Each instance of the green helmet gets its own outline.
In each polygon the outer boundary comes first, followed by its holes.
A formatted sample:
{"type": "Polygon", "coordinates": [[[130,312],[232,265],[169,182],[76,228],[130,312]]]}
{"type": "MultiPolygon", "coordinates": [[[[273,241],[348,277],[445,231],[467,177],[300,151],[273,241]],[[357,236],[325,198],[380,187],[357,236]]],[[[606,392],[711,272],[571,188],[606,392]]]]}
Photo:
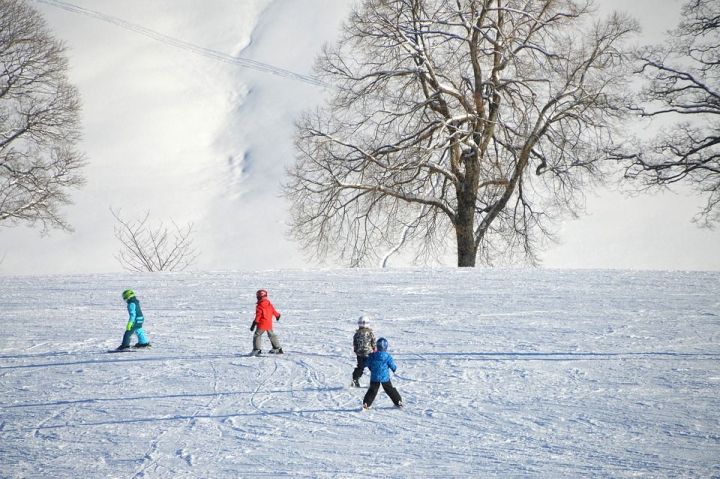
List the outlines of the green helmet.
{"type": "Polygon", "coordinates": [[[135,294],[133,290],[128,289],[128,290],[123,291],[122,296],[123,300],[127,301],[128,300],[135,297],[135,294]]]}

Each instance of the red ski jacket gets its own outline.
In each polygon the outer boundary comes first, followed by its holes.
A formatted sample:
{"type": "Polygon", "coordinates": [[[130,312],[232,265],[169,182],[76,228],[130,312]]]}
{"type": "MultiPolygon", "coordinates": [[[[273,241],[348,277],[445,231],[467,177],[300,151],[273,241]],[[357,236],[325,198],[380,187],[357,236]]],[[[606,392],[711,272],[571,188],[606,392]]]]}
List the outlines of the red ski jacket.
{"type": "Polygon", "coordinates": [[[273,317],[280,318],[281,314],[277,311],[275,309],[271,302],[266,297],[258,301],[256,308],[255,322],[259,330],[266,331],[272,331],[273,327],[272,323],[273,317]]]}

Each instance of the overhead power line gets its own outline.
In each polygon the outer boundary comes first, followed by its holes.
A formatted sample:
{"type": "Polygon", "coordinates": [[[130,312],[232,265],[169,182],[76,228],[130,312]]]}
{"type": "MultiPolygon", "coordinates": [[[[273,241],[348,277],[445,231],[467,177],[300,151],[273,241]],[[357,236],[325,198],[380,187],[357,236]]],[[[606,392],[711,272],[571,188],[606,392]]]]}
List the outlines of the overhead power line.
{"type": "Polygon", "coordinates": [[[325,87],[327,85],[315,77],[301,74],[266,63],[234,56],[215,50],[196,45],[152,30],[147,28],[104,13],[88,9],[60,0],[33,0],[33,1],[62,9],[76,14],[80,14],[107,22],[122,28],[142,35],[165,44],[216,60],[267,73],[316,86],[325,87]]]}

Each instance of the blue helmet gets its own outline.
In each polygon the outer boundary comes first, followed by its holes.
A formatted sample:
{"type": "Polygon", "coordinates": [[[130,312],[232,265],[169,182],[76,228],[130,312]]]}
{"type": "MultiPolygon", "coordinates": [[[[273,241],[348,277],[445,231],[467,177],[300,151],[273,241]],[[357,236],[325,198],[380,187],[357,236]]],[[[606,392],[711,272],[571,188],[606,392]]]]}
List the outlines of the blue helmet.
{"type": "Polygon", "coordinates": [[[389,345],[388,341],[384,338],[383,339],[382,337],[377,340],[376,345],[378,351],[385,351],[388,349],[389,345]]]}

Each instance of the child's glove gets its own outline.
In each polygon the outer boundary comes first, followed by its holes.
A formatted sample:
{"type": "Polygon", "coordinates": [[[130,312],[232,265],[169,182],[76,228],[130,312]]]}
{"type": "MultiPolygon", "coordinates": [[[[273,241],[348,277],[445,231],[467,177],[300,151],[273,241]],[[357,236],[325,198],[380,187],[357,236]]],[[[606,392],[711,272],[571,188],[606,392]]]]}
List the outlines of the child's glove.
{"type": "Polygon", "coordinates": [[[134,323],[131,321],[127,322],[126,331],[131,331],[134,323]]]}
{"type": "Polygon", "coordinates": [[[276,321],[279,321],[281,316],[279,313],[277,317],[276,316],[276,321]]]}
{"type": "Polygon", "coordinates": [[[250,331],[254,331],[256,327],[256,323],[254,320],[250,327],[250,331]]]}

